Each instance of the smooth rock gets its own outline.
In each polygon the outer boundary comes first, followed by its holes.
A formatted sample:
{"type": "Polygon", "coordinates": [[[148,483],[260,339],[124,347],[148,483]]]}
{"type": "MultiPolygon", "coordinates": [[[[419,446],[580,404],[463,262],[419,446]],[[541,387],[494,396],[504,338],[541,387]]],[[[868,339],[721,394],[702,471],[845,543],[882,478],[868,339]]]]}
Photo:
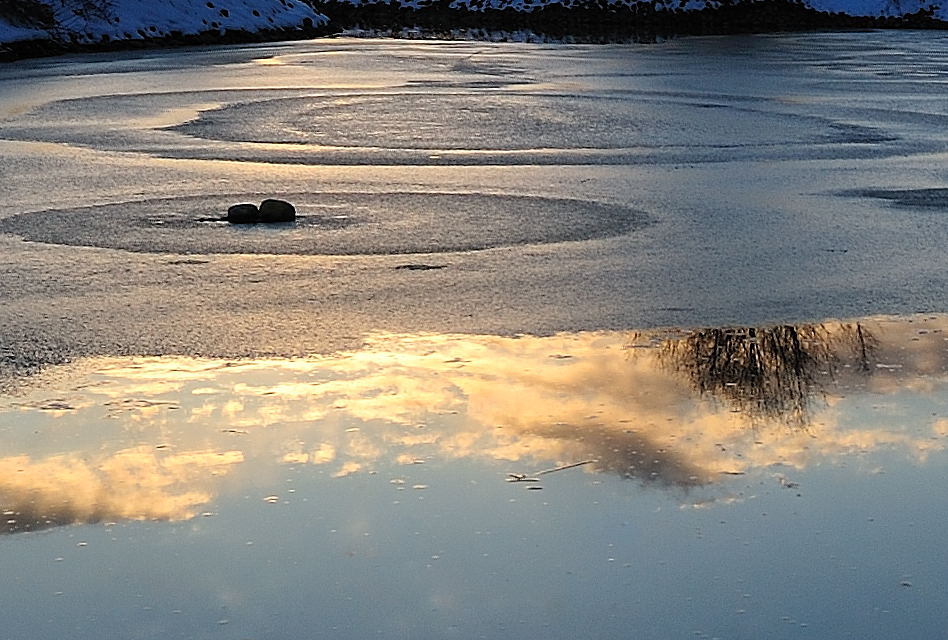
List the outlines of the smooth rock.
{"type": "Polygon", "coordinates": [[[296,216],[296,211],[294,206],[288,202],[277,199],[266,199],[261,204],[259,210],[261,222],[269,223],[276,222],[287,222],[295,220],[296,216]]]}
{"type": "Polygon", "coordinates": [[[261,221],[260,211],[255,204],[245,203],[231,205],[228,209],[226,220],[231,223],[236,224],[249,224],[256,223],[261,221]]]}

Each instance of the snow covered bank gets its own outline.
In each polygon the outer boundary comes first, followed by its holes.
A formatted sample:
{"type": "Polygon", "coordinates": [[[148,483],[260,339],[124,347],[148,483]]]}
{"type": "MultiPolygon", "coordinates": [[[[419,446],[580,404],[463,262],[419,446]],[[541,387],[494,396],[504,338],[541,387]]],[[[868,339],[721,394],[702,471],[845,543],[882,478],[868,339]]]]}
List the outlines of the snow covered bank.
{"type": "Polygon", "coordinates": [[[942,4],[936,0],[803,0],[805,5],[819,11],[834,13],[841,13],[852,16],[887,17],[900,17],[920,13],[928,13],[937,20],[948,21],[948,3],[942,4]]]}
{"type": "MultiPolygon", "coordinates": [[[[359,7],[391,5],[412,9],[421,9],[441,5],[449,8],[482,12],[509,9],[520,12],[532,12],[549,7],[559,7],[584,10],[599,8],[616,9],[635,7],[650,8],[658,11],[683,12],[714,10],[738,6],[755,6],[779,10],[782,3],[769,0],[449,0],[445,1],[437,0],[331,0],[330,4],[348,4],[359,7]]],[[[793,0],[790,4],[820,12],[856,17],[875,17],[886,18],[910,16],[921,13],[942,20],[948,20],[948,2],[943,6],[936,0],[793,0]]],[[[327,3],[316,3],[322,7],[327,3]]]]}
{"type": "Polygon", "coordinates": [[[118,48],[195,43],[219,43],[312,37],[330,32],[329,19],[333,30],[365,29],[375,33],[412,33],[450,37],[455,33],[524,33],[561,40],[616,41],[678,35],[822,29],[898,27],[923,28],[948,28],[948,0],[890,0],[0,0],[0,60],[93,48],[118,48]]]}
{"type": "Polygon", "coordinates": [[[85,47],[114,46],[167,42],[233,41],[271,38],[277,36],[296,37],[317,35],[325,30],[328,18],[300,0],[4,0],[0,5],[0,47],[6,46],[7,51],[48,47],[51,52],[85,47]]]}
{"type": "Polygon", "coordinates": [[[48,33],[40,29],[15,26],[5,21],[0,16],[0,43],[24,41],[46,38],[48,37],[48,33]]]}
{"type": "Polygon", "coordinates": [[[930,0],[391,0],[321,0],[317,7],[332,18],[334,26],[349,32],[451,38],[455,33],[530,34],[528,38],[537,40],[597,42],[652,41],[673,36],[791,31],[889,28],[946,29],[948,15],[930,0]]]}

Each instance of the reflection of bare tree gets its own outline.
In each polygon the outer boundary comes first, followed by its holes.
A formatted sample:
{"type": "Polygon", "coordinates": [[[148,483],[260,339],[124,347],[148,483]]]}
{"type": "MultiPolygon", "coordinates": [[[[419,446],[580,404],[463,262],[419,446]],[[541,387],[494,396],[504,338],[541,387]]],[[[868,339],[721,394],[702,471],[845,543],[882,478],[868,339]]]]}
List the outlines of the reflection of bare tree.
{"type": "Polygon", "coordinates": [[[622,429],[601,425],[585,425],[581,427],[571,424],[561,424],[535,431],[536,435],[554,439],[563,446],[564,460],[595,459],[590,466],[600,472],[611,473],[644,482],[685,487],[699,486],[710,482],[707,472],[688,461],[687,457],[658,444],[646,435],[632,428],[622,429]]]}
{"type": "Polygon", "coordinates": [[[0,523],[0,535],[35,531],[78,523],[95,523],[104,520],[98,515],[80,514],[67,505],[58,510],[43,510],[27,504],[1,506],[3,519],[0,523]]]}
{"type": "Polygon", "coordinates": [[[658,358],[661,365],[688,378],[696,392],[722,399],[735,409],[753,418],[778,418],[791,425],[804,427],[808,422],[812,397],[823,390],[823,382],[834,379],[841,366],[848,365],[867,372],[879,341],[860,323],[835,326],[831,329],[824,325],[779,326],[763,328],[744,327],[703,329],[694,331],[684,337],[665,340],[658,346],[658,358]]]}
{"type": "Polygon", "coordinates": [[[858,359],[859,369],[864,372],[870,371],[873,354],[879,345],[879,340],[864,328],[860,323],[855,324],[855,334],[853,344],[858,359]]]}

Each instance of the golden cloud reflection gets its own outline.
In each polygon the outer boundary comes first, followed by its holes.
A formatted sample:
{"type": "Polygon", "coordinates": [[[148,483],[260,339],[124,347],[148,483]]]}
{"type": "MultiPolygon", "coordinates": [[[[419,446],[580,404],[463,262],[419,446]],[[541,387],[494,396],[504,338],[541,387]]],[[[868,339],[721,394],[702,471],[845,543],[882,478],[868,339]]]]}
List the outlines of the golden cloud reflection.
{"type": "Polygon", "coordinates": [[[85,459],[78,453],[55,455],[37,460],[25,455],[0,458],[0,492],[3,521],[0,532],[14,533],[79,522],[89,523],[130,519],[180,520],[193,517],[200,506],[210,501],[213,496],[208,478],[227,472],[244,458],[239,451],[196,451],[166,456],[145,446],[118,451],[94,461],[85,459]]]}
{"type": "Polygon", "coordinates": [[[616,474],[652,485],[682,488],[726,484],[732,476],[773,470],[800,473],[809,467],[885,452],[919,464],[945,448],[948,377],[948,316],[872,318],[815,325],[638,332],[591,332],[549,336],[375,335],[361,351],[314,359],[228,362],[175,358],[95,361],[78,368],[71,390],[39,383],[28,394],[0,402],[0,445],[8,455],[0,459],[0,501],[7,533],[68,523],[131,519],[185,520],[207,507],[226,483],[239,486],[241,478],[266,476],[287,465],[319,467],[329,479],[425,462],[450,472],[450,462],[463,459],[486,465],[490,473],[503,479],[500,470],[526,474],[554,466],[590,460],[579,472],[616,474]]]}

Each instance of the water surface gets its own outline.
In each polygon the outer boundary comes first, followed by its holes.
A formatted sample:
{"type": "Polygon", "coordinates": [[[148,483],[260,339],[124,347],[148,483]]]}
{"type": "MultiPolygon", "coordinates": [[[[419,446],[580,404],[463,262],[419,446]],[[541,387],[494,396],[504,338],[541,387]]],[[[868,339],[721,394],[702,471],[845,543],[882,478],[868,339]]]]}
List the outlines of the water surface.
{"type": "Polygon", "coordinates": [[[939,637],[948,576],[943,531],[948,473],[948,318],[931,316],[873,317],[804,325],[567,333],[544,337],[443,334],[376,334],[358,351],[307,359],[227,360],[164,357],[91,359],[49,370],[0,400],[0,506],[3,510],[4,637],[234,637],[500,637],[541,632],[548,637],[939,637]]]}

